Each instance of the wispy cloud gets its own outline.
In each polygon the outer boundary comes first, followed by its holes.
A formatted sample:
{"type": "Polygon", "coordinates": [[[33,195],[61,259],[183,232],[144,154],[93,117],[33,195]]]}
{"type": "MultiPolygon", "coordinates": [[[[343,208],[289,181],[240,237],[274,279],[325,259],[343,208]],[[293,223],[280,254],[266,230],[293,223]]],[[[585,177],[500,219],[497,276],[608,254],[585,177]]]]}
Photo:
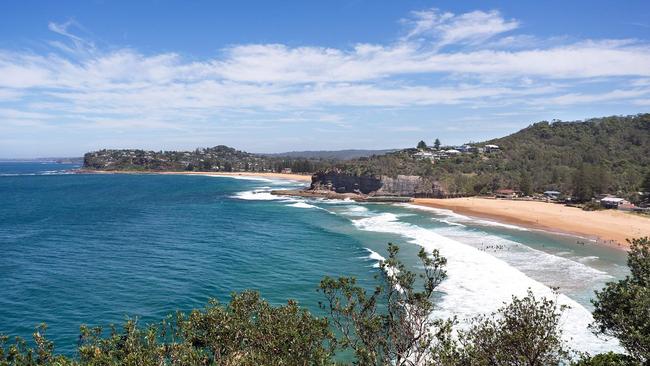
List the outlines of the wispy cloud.
{"type": "Polygon", "coordinates": [[[171,126],[216,120],[227,111],[282,112],[286,116],[278,116],[279,122],[302,111],[310,111],[309,120],[342,123],[344,112],[331,113],[334,108],[415,108],[424,106],[459,105],[475,108],[528,104],[567,105],[626,101],[643,105],[648,92],[646,87],[650,76],[650,47],[646,40],[583,40],[573,43],[558,38],[549,43],[527,34],[511,34],[519,29],[520,21],[506,18],[497,11],[477,11],[457,14],[430,9],[412,13],[410,18],[402,21],[407,28],[406,35],[397,41],[380,44],[358,44],[348,48],[329,48],[309,45],[294,47],[282,44],[240,44],[223,49],[218,56],[201,60],[188,60],[176,53],[145,54],[131,48],[101,49],[74,31],[86,32],[76,21],[49,24],[50,30],[64,39],[54,44],[55,50],[46,54],[0,49],[0,103],[12,103],[12,110],[22,110],[34,119],[56,116],[58,120],[75,120],[105,128],[111,125],[121,128],[129,124],[144,128],[167,128],[171,126]],[[606,78],[609,91],[586,94],[582,81],[606,78]]]}
{"type": "Polygon", "coordinates": [[[402,21],[410,27],[405,39],[421,38],[423,37],[435,40],[439,46],[455,44],[474,44],[485,41],[495,36],[515,29],[519,27],[519,22],[515,20],[505,20],[498,11],[474,11],[458,15],[448,12],[441,12],[436,8],[427,10],[411,12],[412,17],[402,21]]]}

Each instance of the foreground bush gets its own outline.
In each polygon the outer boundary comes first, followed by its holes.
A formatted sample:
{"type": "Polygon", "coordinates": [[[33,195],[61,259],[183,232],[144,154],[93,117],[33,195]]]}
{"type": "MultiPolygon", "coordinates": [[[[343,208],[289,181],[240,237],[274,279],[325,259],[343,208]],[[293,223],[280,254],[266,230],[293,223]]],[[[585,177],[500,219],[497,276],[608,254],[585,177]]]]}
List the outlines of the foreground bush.
{"type": "Polygon", "coordinates": [[[27,347],[25,341],[18,338],[14,344],[8,345],[6,336],[0,345],[0,365],[131,365],[135,366],[180,365],[318,365],[329,364],[333,352],[331,344],[333,338],[326,319],[316,318],[292,301],[283,306],[274,307],[262,300],[257,292],[245,292],[232,295],[230,303],[225,306],[211,300],[204,310],[195,310],[188,314],[178,313],[157,325],[138,327],[136,321],[127,321],[122,330],[112,327],[107,335],[101,328],[81,328],[80,344],[78,348],[78,359],[74,360],[61,356],[53,356],[53,344],[45,339],[45,327],[40,327],[34,334],[35,348],[27,347]]]}
{"type": "Polygon", "coordinates": [[[595,309],[593,314],[595,321],[595,330],[599,333],[616,337],[620,340],[621,344],[632,357],[639,363],[650,363],[650,238],[645,237],[629,241],[631,246],[628,256],[628,264],[631,274],[624,279],[614,283],[609,283],[603,290],[596,293],[596,298],[593,302],[595,309]]]}
{"type": "MultiPolygon", "coordinates": [[[[397,258],[399,247],[389,244],[389,258],[381,264],[381,285],[369,292],[357,285],[354,278],[324,278],[319,287],[326,300],[320,306],[329,313],[327,318],[315,317],[292,301],[283,306],[272,306],[251,291],[233,295],[228,305],[212,300],[204,309],[171,315],[160,323],[142,327],[135,321],[127,321],[121,329],[112,326],[108,331],[82,326],[76,358],[72,359],[54,353],[54,346],[46,337],[46,326],[39,326],[33,335],[33,347],[20,338],[0,337],[0,366],[73,365],[103,366],[124,365],[134,366],[195,365],[334,365],[336,352],[352,352],[356,365],[526,366],[569,365],[575,354],[563,339],[559,322],[563,308],[551,299],[537,298],[530,291],[525,298],[515,298],[493,314],[476,317],[466,330],[453,331],[457,321],[432,318],[436,288],[445,278],[445,259],[436,251],[418,253],[424,271],[418,275],[408,270],[397,258]]],[[[586,354],[575,366],[634,366],[647,364],[650,346],[650,239],[633,239],[628,262],[632,275],[597,292],[594,315],[596,332],[618,337],[630,355],[609,353],[591,357],[586,354]]]]}

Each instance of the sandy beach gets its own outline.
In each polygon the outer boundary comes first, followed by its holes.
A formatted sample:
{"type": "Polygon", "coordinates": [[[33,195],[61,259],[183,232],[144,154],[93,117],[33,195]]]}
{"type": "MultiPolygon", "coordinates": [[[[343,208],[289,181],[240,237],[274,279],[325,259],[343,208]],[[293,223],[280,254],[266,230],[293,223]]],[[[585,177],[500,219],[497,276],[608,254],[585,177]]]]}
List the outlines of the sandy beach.
{"type": "Polygon", "coordinates": [[[615,210],[591,211],[584,211],[578,208],[569,207],[558,204],[535,201],[518,201],[471,197],[473,198],[439,199],[415,199],[412,203],[424,206],[451,210],[457,213],[472,216],[491,219],[508,223],[545,230],[572,234],[597,240],[598,242],[623,247],[627,247],[626,239],[644,236],[650,236],[650,218],[615,210]]]}
{"type": "Polygon", "coordinates": [[[79,170],[78,173],[103,174],[151,174],[174,175],[195,175],[218,176],[229,176],[252,177],[275,179],[281,179],[311,182],[311,174],[307,175],[291,173],[258,172],[203,172],[181,171],[163,171],[159,172],[155,171],[110,171],[88,170],[79,170]]]}

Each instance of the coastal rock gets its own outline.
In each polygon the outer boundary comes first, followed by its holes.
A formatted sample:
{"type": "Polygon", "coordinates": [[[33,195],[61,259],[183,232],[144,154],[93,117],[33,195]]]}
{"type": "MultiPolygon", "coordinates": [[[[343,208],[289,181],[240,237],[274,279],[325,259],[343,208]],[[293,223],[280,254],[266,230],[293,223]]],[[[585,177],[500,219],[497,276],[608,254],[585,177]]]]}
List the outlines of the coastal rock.
{"type": "Polygon", "coordinates": [[[353,193],[374,196],[395,196],[418,197],[441,197],[446,196],[446,193],[437,181],[427,178],[411,175],[398,175],[394,177],[382,175],[355,175],[336,170],[319,171],[313,175],[310,190],[319,191],[332,191],[338,193],[353,193]]]}

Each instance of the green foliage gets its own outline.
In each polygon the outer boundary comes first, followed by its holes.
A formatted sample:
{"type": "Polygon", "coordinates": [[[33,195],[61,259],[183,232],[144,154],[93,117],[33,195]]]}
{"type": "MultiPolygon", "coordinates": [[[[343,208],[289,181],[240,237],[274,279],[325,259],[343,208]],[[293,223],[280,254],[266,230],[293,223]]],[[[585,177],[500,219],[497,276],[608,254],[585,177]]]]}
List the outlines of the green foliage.
{"type": "Polygon", "coordinates": [[[426,149],[427,147],[426,143],[424,143],[426,142],[422,140],[418,142],[417,147],[419,149],[426,149]]]}
{"type": "Polygon", "coordinates": [[[25,340],[16,337],[13,344],[7,344],[10,338],[6,336],[0,336],[0,366],[7,366],[11,365],[22,366],[51,365],[59,365],[61,366],[72,365],[72,361],[62,356],[56,356],[53,354],[54,346],[52,342],[46,339],[46,333],[47,327],[44,323],[37,327],[32,335],[35,347],[30,347],[25,340]]]}
{"type": "Polygon", "coordinates": [[[595,201],[591,201],[582,205],[582,210],[587,211],[595,211],[604,210],[604,208],[599,202],[595,201]]]}
{"type": "Polygon", "coordinates": [[[427,176],[442,182],[455,182],[459,179],[465,179],[469,182],[450,188],[462,194],[476,194],[503,188],[527,187],[528,177],[522,183],[522,175],[527,174],[530,178],[532,191],[558,190],[566,194],[578,194],[584,202],[596,194],[603,193],[622,194],[628,196],[646,184],[642,184],[644,173],[650,165],[650,114],[640,114],[633,116],[616,116],[594,119],[582,122],[539,122],[508,136],[473,145],[495,144],[500,146],[500,151],[481,154],[476,153],[459,155],[438,161],[431,167],[428,161],[414,159],[409,149],[385,155],[339,163],[337,167],[346,172],[359,175],[366,174],[395,176],[399,174],[427,176]]]}
{"type": "Polygon", "coordinates": [[[419,277],[423,287],[422,291],[415,291],[417,275],[407,269],[397,258],[399,247],[389,244],[389,258],[380,264],[384,274],[384,287],[377,287],[371,295],[357,285],[353,278],[325,279],[321,282],[320,289],[328,301],[320,306],[329,313],[332,323],[340,333],[338,344],[343,348],[352,349],[359,365],[410,365],[424,362],[435,340],[435,334],[430,330],[445,328],[447,323],[439,320],[430,319],[433,306],[431,298],[436,288],[447,275],[443,268],[447,261],[435,250],[429,255],[422,248],[418,254],[425,271],[419,277]],[[378,301],[383,298],[387,307],[383,311],[378,306],[378,301]]]}
{"type": "Polygon", "coordinates": [[[220,171],[230,172],[232,171],[253,172],[273,171],[279,172],[286,168],[290,168],[293,172],[300,173],[311,172],[331,166],[332,161],[324,159],[309,159],[288,157],[263,156],[240,151],[226,146],[221,145],[210,148],[198,149],[192,152],[176,151],[114,150],[102,150],[84,154],[84,168],[93,170],[142,171],[220,171]]]}
{"type": "Polygon", "coordinates": [[[519,189],[524,195],[529,196],[533,194],[533,184],[531,176],[528,172],[529,171],[522,171],[521,176],[519,184],[519,189]]]}
{"type": "Polygon", "coordinates": [[[634,359],[641,363],[650,362],[650,238],[644,237],[630,241],[631,246],[628,255],[628,264],[631,274],[621,281],[610,283],[602,290],[596,292],[596,299],[592,301],[595,308],[593,313],[595,322],[594,327],[596,332],[616,337],[620,340],[621,344],[634,359]]]}
{"type": "MultiPolygon", "coordinates": [[[[525,366],[569,365],[574,354],[562,337],[560,318],[564,308],[551,299],[535,297],[530,290],[525,298],[516,298],[492,314],[479,316],[470,321],[469,327],[455,331],[456,320],[432,319],[433,297],[439,284],[446,278],[446,261],[437,250],[428,253],[421,249],[418,255],[424,271],[418,275],[408,270],[398,259],[399,248],[389,243],[387,259],[381,263],[382,285],[369,292],[358,286],[354,278],[323,278],[319,289],[327,300],[319,305],[328,312],[329,318],[314,317],[292,300],[283,306],[273,307],[250,290],[233,296],[226,306],[212,299],[204,309],[187,313],[177,312],[157,324],[140,327],[135,320],[129,320],[119,329],[113,326],[106,332],[101,328],[82,327],[76,359],[54,354],[54,346],[46,337],[46,325],[41,325],[34,331],[32,347],[18,337],[12,343],[7,336],[0,337],[0,366],[75,365],[101,366],[128,365],[138,366],[193,365],[335,365],[334,352],[352,350],[357,365],[525,366]]],[[[636,366],[648,363],[650,351],[650,238],[632,239],[628,262],[631,274],[622,281],[610,283],[595,295],[594,326],[595,332],[617,337],[630,355],[609,353],[593,356],[584,355],[574,366],[636,366]]]]}
{"type": "Polygon", "coordinates": [[[641,192],[643,192],[647,194],[650,194],[650,171],[648,171],[648,172],[645,176],[640,188],[641,192]]]}
{"type": "Polygon", "coordinates": [[[566,364],[570,361],[572,352],[562,337],[562,332],[560,326],[560,318],[564,307],[558,306],[554,300],[544,298],[537,300],[530,290],[527,296],[521,299],[513,297],[512,303],[508,304],[489,316],[480,316],[474,319],[469,329],[459,331],[457,344],[446,336],[446,346],[437,352],[437,364],[454,366],[467,365],[513,365],[540,366],[566,364]]]}
{"type": "Polygon", "coordinates": [[[599,354],[592,357],[586,357],[577,362],[572,365],[576,366],[641,366],[641,364],[628,355],[620,354],[610,352],[603,354],[599,354]]]}
{"type": "Polygon", "coordinates": [[[441,143],[439,139],[437,137],[434,142],[434,145],[433,145],[435,149],[439,149],[441,145],[441,143]]]}
{"type": "Polygon", "coordinates": [[[256,292],[247,291],[240,294],[234,294],[229,304],[224,306],[213,300],[202,310],[195,310],[188,314],[178,313],[169,317],[159,324],[139,328],[136,321],[128,320],[120,331],[115,326],[105,335],[102,328],[90,328],[82,326],[77,361],[60,356],[53,356],[53,344],[45,339],[43,326],[34,333],[35,349],[26,346],[26,342],[18,339],[15,345],[6,346],[6,337],[0,340],[0,365],[131,365],[135,366],[184,365],[330,365],[333,349],[333,337],[326,319],[313,317],[309,312],[299,307],[296,302],[290,301],[284,306],[274,307],[262,300],[256,292]]]}

